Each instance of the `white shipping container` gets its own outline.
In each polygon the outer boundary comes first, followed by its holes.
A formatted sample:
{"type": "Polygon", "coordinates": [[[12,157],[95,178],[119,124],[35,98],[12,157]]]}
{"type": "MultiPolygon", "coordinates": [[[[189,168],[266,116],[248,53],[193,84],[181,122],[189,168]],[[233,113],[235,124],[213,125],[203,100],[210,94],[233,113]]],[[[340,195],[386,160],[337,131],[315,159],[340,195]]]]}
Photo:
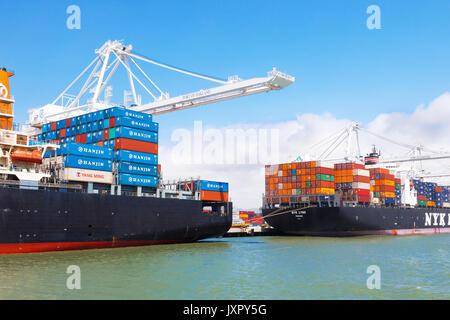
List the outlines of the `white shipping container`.
{"type": "Polygon", "coordinates": [[[359,176],[370,177],[370,171],[366,169],[353,169],[353,176],[359,176]]]}
{"type": "Polygon", "coordinates": [[[320,161],[316,161],[316,167],[327,168],[334,169],[334,164],[330,162],[326,161],[322,161],[318,160],[320,161]]]}
{"type": "Polygon", "coordinates": [[[353,182],[352,184],[352,188],[355,189],[363,189],[370,190],[370,184],[368,183],[357,182],[353,182]]]}
{"type": "Polygon", "coordinates": [[[112,172],[92,170],[72,168],[64,168],[64,179],[69,181],[90,182],[96,183],[113,184],[113,176],[112,172]]]}
{"type": "Polygon", "coordinates": [[[55,156],[57,157],[45,158],[42,160],[42,164],[46,165],[53,164],[62,164],[63,162],[63,157],[61,156],[55,156]]]}
{"type": "Polygon", "coordinates": [[[445,202],[441,205],[445,208],[450,208],[450,203],[446,202],[445,202]]]}

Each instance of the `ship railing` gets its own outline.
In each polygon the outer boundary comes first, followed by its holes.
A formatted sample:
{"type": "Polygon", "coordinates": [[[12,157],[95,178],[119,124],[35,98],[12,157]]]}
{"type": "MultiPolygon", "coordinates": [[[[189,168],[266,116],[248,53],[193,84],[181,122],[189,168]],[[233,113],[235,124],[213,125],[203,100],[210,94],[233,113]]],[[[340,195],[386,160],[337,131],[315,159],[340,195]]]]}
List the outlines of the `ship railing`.
{"type": "MultiPolygon", "coordinates": [[[[38,182],[32,185],[35,186],[41,189],[45,189],[49,188],[54,189],[62,189],[81,190],[82,186],[78,184],[68,184],[52,183],[38,182]]],[[[15,187],[19,188],[23,187],[26,189],[30,189],[31,184],[27,181],[11,180],[0,180],[0,186],[7,187],[15,187]]]]}
{"type": "Polygon", "coordinates": [[[340,201],[339,196],[331,195],[325,195],[313,194],[311,195],[307,195],[273,196],[263,196],[263,207],[270,208],[281,206],[294,206],[303,207],[307,206],[322,207],[336,207],[340,205],[340,201]]]}

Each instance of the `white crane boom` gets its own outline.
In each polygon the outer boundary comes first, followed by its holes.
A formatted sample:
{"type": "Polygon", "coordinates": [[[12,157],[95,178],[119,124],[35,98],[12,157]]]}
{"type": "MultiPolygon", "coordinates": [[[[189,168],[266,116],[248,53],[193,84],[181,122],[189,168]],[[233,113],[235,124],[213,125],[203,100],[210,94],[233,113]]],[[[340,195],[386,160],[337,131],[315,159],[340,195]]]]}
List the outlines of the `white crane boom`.
{"type": "Polygon", "coordinates": [[[121,41],[107,41],[101,48],[95,51],[97,56],[79,76],[50,104],[40,108],[30,110],[29,125],[39,128],[44,123],[63,119],[94,111],[112,107],[107,101],[101,101],[100,96],[120,63],[126,70],[134,103],[130,106],[126,106],[133,110],[148,113],[155,115],[186,109],[217,102],[284,88],[294,82],[296,78],[280,72],[275,68],[265,77],[243,80],[236,76],[223,80],[189,71],[162,63],[142,56],[132,52],[132,45],[125,46],[121,41]],[[219,86],[190,93],[171,98],[168,93],[164,93],[160,88],[143,70],[137,63],[137,59],[175,72],[221,84],[219,86]],[[95,66],[79,92],[75,95],[67,95],[68,90],[95,64],[95,66]],[[134,80],[152,97],[153,101],[141,104],[136,92],[134,80]],[[89,90],[93,97],[88,100],[86,104],[80,105],[80,99],[89,90]],[[144,77],[143,81],[136,76],[139,71],[144,77]],[[133,73],[132,65],[138,68],[133,73]],[[64,98],[69,102],[64,106],[64,98]],[[111,64],[107,63],[115,58],[111,64]],[[133,61],[131,65],[128,60],[133,61]],[[58,101],[62,102],[58,105],[58,101]]]}
{"type": "Polygon", "coordinates": [[[450,155],[448,154],[442,154],[444,155],[430,156],[426,156],[428,155],[413,157],[408,158],[390,159],[385,159],[378,162],[380,164],[397,163],[406,162],[423,161],[428,160],[432,160],[449,159],[450,155]]]}
{"type": "Polygon", "coordinates": [[[255,78],[247,80],[242,80],[222,85],[217,87],[179,96],[130,108],[136,111],[150,113],[156,115],[199,106],[203,105],[232,99],[268,91],[281,89],[292,83],[294,80],[273,69],[265,78],[255,78]]]}

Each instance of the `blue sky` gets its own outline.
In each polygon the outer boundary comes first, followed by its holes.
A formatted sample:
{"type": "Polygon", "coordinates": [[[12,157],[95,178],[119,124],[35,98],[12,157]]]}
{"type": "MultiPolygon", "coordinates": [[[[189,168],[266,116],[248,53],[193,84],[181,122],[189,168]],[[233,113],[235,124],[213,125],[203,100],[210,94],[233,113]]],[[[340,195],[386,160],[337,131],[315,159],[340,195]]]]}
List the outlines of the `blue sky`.
{"type": "MultiPolygon", "coordinates": [[[[361,1],[299,1],[236,1],[232,0],[184,1],[1,1],[0,6],[4,19],[0,65],[15,69],[16,75],[12,81],[12,92],[16,100],[15,109],[17,122],[26,122],[28,109],[50,103],[94,57],[94,50],[110,39],[121,39],[133,45],[136,52],[180,67],[223,78],[237,73],[241,78],[262,77],[274,66],[296,77],[296,83],[282,91],[252,96],[161,116],[156,119],[160,124],[162,139],[175,128],[192,126],[193,120],[203,120],[206,125],[219,126],[241,123],[269,123],[294,119],[296,115],[309,112],[318,113],[330,112],[337,117],[368,122],[380,113],[397,111],[410,112],[419,104],[426,104],[450,88],[450,34],[450,1],[361,1]],[[76,3],[81,9],[81,30],[67,30],[66,25],[66,7],[76,3]],[[371,3],[381,7],[381,30],[369,30],[366,26],[366,9],[371,3]]],[[[162,88],[173,96],[213,86],[210,82],[194,79],[150,66],[146,70],[162,88]]],[[[114,85],[115,99],[122,100],[122,91],[114,85]]]]}

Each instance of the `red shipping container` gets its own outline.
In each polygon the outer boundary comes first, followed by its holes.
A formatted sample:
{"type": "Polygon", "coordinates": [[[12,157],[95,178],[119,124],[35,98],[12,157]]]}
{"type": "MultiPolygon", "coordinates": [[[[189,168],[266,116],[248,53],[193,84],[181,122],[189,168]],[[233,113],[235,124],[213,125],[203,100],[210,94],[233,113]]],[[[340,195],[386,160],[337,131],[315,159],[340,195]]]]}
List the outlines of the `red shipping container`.
{"type": "Polygon", "coordinates": [[[228,202],[228,192],[212,191],[208,191],[202,190],[201,193],[201,198],[202,200],[217,201],[223,201],[228,202]]]}
{"type": "Polygon", "coordinates": [[[75,142],[77,143],[81,143],[81,135],[76,135],[75,138],[75,142]]]}
{"type": "Polygon", "coordinates": [[[104,129],[103,132],[103,140],[109,140],[109,129],[104,129]]]}
{"type": "Polygon", "coordinates": [[[126,150],[142,152],[146,153],[157,154],[158,152],[158,144],[154,143],[124,138],[119,138],[115,140],[115,150],[122,150],[122,149],[126,150]]]}
{"type": "Polygon", "coordinates": [[[369,183],[370,183],[370,177],[360,176],[354,176],[354,182],[369,183]]]}
{"type": "Polygon", "coordinates": [[[370,190],[366,189],[353,189],[358,196],[370,196],[370,190]]]}
{"type": "Polygon", "coordinates": [[[55,131],[56,129],[56,122],[51,122],[51,131],[55,131]]]}
{"type": "Polygon", "coordinates": [[[66,119],[65,123],[65,127],[67,128],[71,126],[71,118],[67,118],[69,119],[66,119]]]}
{"type": "Polygon", "coordinates": [[[97,141],[97,146],[103,147],[103,141],[99,141],[98,143],[97,141]]]}
{"type": "Polygon", "coordinates": [[[360,202],[369,203],[370,201],[370,196],[358,196],[358,202],[360,202]]]}
{"type": "Polygon", "coordinates": [[[82,134],[80,136],[80,143],[85,144],[86,144],[86,133],[82,134]]]}
{"type": "Polygon", "coordinates": [[[60,130],[60,136],[61,138],[65,138],[66,136],[66,129],[64,128],[60,130]]]}
{"type": "Polygon", "coordinates": [[[115,127],[115,117],[111,117],[109,120],[109,126],[110,128],[115,127]]]}

